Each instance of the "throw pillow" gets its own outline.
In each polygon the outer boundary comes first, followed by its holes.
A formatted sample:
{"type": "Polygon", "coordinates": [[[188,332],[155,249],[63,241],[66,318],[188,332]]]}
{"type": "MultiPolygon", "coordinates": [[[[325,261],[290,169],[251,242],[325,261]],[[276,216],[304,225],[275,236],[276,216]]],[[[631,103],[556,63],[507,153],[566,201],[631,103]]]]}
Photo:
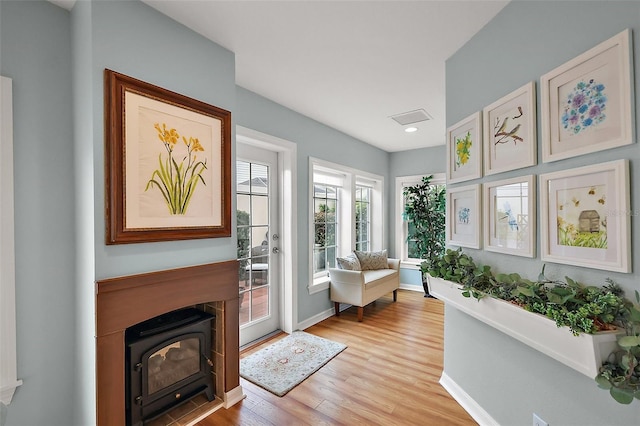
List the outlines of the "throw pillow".
{"type": "Polygon", "coordinates": [[[340,257],[336,259],[338,264],[341,269],[347,270],[360,271],[361,267],[360,263],[358,259],[355,255],[351,254],[344,257],[340,257]]]}
{"type": "Polygon", "coordinates": [[[387,249],[381,251],[371,252],[354,251],[354,252],[360,263],[362,271],[371,270],[388,269],[388,264],[387,249]]]}

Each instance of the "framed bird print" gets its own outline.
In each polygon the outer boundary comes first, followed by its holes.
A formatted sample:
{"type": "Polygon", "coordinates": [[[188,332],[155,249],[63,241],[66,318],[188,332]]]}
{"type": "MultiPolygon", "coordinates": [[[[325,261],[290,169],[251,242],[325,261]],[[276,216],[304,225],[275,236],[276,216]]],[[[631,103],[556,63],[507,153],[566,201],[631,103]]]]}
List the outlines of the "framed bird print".
{"type": "Polygon", "coordinates": [[[483,203],[485,211],[484,232],[484,250],[526,257],[535,257],[536,239],[536,210],[535,203],[536,195],[534,174],[505,180],[490,182],[483,185],[484,192],[483,203]]]}
{"type": "Polygon", "coordinates": [[[625,273],[631,272],[631,250],[629,188],[629,161],[625,159],[540,175],[541,223],[541,259],[545,261],[625,273]]]}
{"type": "Polygon", "coordinates": [[[500,99],[483,109],[483,129],[484,175],[490,175],[531,166],[537,164],[535,83],[532,81],[500,99]]]}

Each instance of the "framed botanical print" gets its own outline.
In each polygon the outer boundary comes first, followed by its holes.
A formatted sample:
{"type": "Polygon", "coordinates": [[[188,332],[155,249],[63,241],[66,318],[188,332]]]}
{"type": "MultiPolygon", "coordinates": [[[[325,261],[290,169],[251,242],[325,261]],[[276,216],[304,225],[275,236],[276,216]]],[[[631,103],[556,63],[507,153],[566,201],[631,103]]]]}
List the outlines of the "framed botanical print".
{"type": "Polygon", "coordinates": [[[483,109],[483,129],[484,175],[490,175],[531,166],[537,164],[536,115],[536,105],[535,82],[530,82],[493,103],[483,109]]]}
{"type": "Polygon", "coordinates": [[[541,215],[541,260],[604,270],[627,273],[631,272],[631,252],[629,182],[629,160],[618,160],[609,162],[540,175],[541,215]]]}
{"type": "Polygon", "coordinates": [[[542,127],[542,156],[544,163],[633,143],[633,127],[632,104],[634,100],[632,79],[631,42],[631,31],[627,29],[541,77],[542,127]]]}
{"type": "Polygon", "coordinates": [[[447,213],[446,219],[447,239],[447,244],[478,249],[480,248],[481,209],[480,194],[480,184],[451,188],[447,188],[447,201],[446,205],[447,213]]]}
{"type": "Polygon", "coordinates": [[[483,184],[484,228],[484,250],[526,257],[535,257],[536,239],[536,195],[534,174],[521,177],[485,183],[483,184]]]}
{"type": "Polygon", "coordinates": [[[105,113],[106,153],[105,157],[106,227],[106,244],[115,244],[147,242],[202,238],[227,237],[231,235],[231,112],[110,70],[105,70],[105,113]]]}
{"type": "Polygon", "coordinates": [[[481,112],[477,112],[453,125],[447,129],[447,182],[452,183],[461,182],[482,177],[482,147],[481,112]]]}

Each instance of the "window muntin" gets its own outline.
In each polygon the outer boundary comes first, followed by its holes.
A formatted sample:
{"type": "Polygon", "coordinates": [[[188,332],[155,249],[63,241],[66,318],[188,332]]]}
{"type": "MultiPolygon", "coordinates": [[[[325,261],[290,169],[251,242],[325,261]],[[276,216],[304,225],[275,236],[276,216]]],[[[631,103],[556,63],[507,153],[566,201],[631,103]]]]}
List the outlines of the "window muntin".
{"type": "Polygon", "coordinates": [[[325,275],[329,268],[335,267],[338,245],[338,205],[338,187],[329,185],[324,185],[316,184],[314,188],[313,202],[314,206],[314,243],[313,254],[314,258],[313,267],[313,277],[325,275]]]}
{"type": "Polygon", "coordinates": [[[356,185],[355,198],[355,219],[356,233],[355,244],[356,250],[363,251],[368,251],[370,246],[371,224],[371,189],[372,188],[360,185],[356,185]]]}
{"type": "Polygon", "coordinates": [[[237,256],[239,263],[240,326],[258,321],[270,315],[270,306],[269,299],[270,295],[269,262],[269,195],[269,166],[260,164],[239,160],[236,163],[237,185],[236,189],[237,197],[237,256]]]}

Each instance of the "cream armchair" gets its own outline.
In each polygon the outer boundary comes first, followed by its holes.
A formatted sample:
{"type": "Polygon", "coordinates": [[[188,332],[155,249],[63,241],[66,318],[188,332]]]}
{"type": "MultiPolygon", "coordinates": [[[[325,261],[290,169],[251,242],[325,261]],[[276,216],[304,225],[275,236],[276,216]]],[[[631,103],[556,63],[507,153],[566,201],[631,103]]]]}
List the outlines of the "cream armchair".
{"type": "Polygon", "coordinates": [[[330,299],[334,302],[336,315],[339,316],[339,309],[340,303],[350,304],[358,307],[357,320],[363,322],[364,307],[368,304],[388,293],[393,291],[393,297],[394,303],[397,299],[397,290],[400,284],[400,259],[387,259],[388,267],[387,269],[368,270],[362,271],[333,268],[329,268],[330,280],[330,299]]]}

